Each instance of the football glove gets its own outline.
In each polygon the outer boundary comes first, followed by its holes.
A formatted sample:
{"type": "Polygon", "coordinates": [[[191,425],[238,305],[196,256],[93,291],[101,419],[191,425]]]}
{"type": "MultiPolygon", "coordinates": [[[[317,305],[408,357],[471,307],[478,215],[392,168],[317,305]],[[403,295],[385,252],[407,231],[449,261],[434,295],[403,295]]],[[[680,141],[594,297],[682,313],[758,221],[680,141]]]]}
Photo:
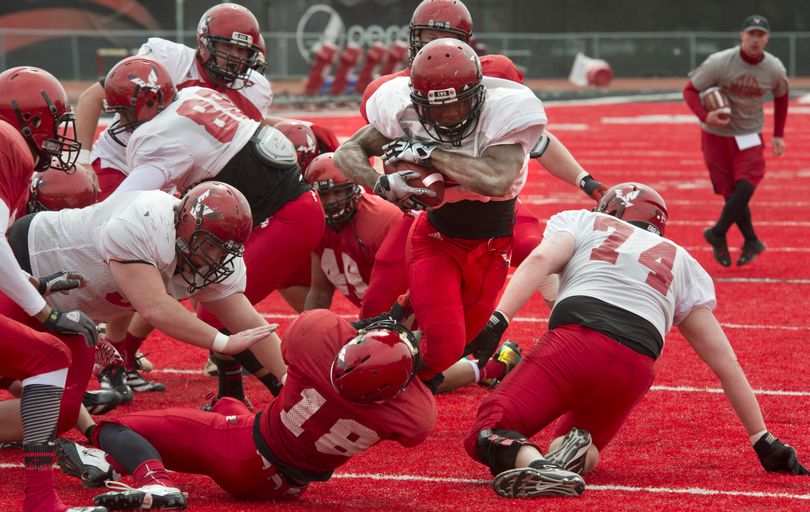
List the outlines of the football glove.
{"type": "Polygon", "coordinates": [[[492,356],[497,348],[509,322],[504,314],[496,310],[492,314],[486,325],[478,335],[465,347],[463,355],[472,354],[478,361],[479,368],[483,369],[487,362],[492,356]]]}
{"type": "Polygon", "coordinates": [[[403,170],[387,175],[381,175],[375,184],[374,189],[375,194],[391,202],[396,204],[404,211],[411,209],[426,209],[426,205],[412,196],[419,195],[431,197],[435,197],[435,193],[428,188],[413,187],[408,184],[408,179],[419,176],[415,171],[407,170],[403,170]]]}
{"type": "Polygon", "coordinates": [[[66,293],[70,290],[81,287],[85,282],[84,277],[78,273],[61,271],[44,277],[35,278],[38,282],[37,288],[40,294],[47,296],[55,292],[59,292],[66,293]]]}
{"type": "Polygon", "coordinates": [[[782,442],[769,433],[765,433],[753,446],[763,468],[768,472],[785,473],[796,475],[810,475],[810,473],[798,460],[795,450],[790,446],[782,442]]]}
{"type": "Polygon", "coordinates": [[[60,311],[53,309],[43,324],[43,327],[47,330],[59,334],[76,335],[80,335],[84,336],[86,344],[90,347],[95,347],[98,341],[98,328],[95,322],[82,312],[78,310],[66,311],[60,311]]]}
{"type": "Polygon", "coordinates": [[[587,195],[596,201],[600,201],[602,197],[609,190],[606,186],[596,180],[588,174],[583,177],[579,182],[579,188],[587,195]]]}
{"type": "Polygon", "coordinates": [[[429,159],[432,152],[438,146],[435,144],[429,144],[407,139],[400,139],[385,144],[382,148],[385,152],[382,156],[383,161],[386,165],[395,163],[401,161],[417,164],[429,159]]]}

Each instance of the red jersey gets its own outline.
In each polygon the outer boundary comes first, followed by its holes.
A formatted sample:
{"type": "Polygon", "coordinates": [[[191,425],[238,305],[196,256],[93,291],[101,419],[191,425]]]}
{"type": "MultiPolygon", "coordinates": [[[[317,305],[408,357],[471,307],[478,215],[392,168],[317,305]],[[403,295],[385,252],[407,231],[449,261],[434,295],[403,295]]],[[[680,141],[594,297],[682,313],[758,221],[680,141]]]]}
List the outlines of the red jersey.
{"type": "Polygon", "coordinates": [[[281,348],[283,357],[288,366],[286,382],[279,396],[263,411],[261,419],[261,433],[275,458],[281,462],[303,471],[320,475],[322,479],[351,458],[383,440],[393,440],[407,447],[415,446],[426,438],[434,426],[436,415],[436,404],[433,395],[419,379],[414,379],[400,395],[383,403],[362,405],[346,401],[331,387],[330,370],[335,356],[342,346],[356,335],[356,330],[333,311],[319,309],[304,312],[291,324],[284,335],[281,348]]]}
{"type": "Polygon", "coordinates": [[[0,120],[0,198],[8,207],[10,212],[9,227],[20,212],[24,213],[23,208],[28,198],[28,191],[34,171],[34,160],[28,145],[19,131],[4,120],[0,120]]]}
{"type": "Polygon", "coordinates": [[[377,251],[388,233],[399,221],[404,216],[397,206],[375,195],[365,194],[357,206],[355,216],[339,231],[326,229],[320,244],[316,249],[322,271],[329,281],[354,304],[359,307],[368,285],[377,251]]]}
{"type": "MultiPolygon", "coordinates": [[[[524,75],[507,56],[500,55],[486,55],[479,58],[482,68],[482,74],[489,77],[500,78],[516,82],[522,84],[524,79],[524,75]]],[[[409,76],[410,68],[406,68],[398,72],[380,77],[370,83],[366,88],[363,94],[360,107],[360,113],[366,123],[369,123],[366,111],[366,104],[368,100],[381,85],[395,78],[405,76],[409,76]]]]}

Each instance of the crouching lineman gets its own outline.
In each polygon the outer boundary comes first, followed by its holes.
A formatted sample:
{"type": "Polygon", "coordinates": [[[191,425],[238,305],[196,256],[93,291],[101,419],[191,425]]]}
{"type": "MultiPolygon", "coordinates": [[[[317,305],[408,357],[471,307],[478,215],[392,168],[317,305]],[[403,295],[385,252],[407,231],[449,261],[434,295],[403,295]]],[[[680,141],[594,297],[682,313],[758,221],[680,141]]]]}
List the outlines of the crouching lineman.
{"type": "MultiPolygon", "coordinates": [[[[276,325],[268,325],[243,295],[246,279],[242,251],[252,227],[250,209],[244,197],[232,187],[218,182],[207,182],[191,188],[181,200],[160,191],[121,194],[116,201],[106,201],[86,208],[31,214],[17,221],[8,236],[20,266],[29,273],[49,275],[65,265],[74,265],[83,275],[92,276],[92,283],[68,295],[56,294],[48,297],[49,304],[56,309],[80,308],[92,318],[110,320],[137,311],[148,321],[169,336],[187,343],[229,354],[249,352],[266,368],[267,378],[275,383],[284,377],[279,338],[274,333],[276,325]],[[235,335],[226,336],[199,319],[177,301],[192,297],[209,308],[235,335]]],[[[68,384],[62,404],[80,403],[93,363],[91,351],[85,358],[73,361],[67,376],[68,384]]],[[[0,303],[8,316],[21,321],[26,316],[22,309],[0,303]]],[[[75,417],[64,422],[60,418],[59,433],[72,428],[75,417]]]]}
{"type": "Polygon", "coordinates": [[[139,412],[104,421],[93,430],[92,441],[112,458],[112,467],[99,450],[83,448],[68,441],[60,441],[59,464],[67,473],[85,477],[85,486],[99,486],[115,476],[113,471],[134,475],[134,488],[113,491],[97,496],[94,501],[116,509],[185,508],[186,501],[167,470],[207,475],[236,499],[267,500],[288,500],[298,498],[311,481],[327,481],[335,469],[382,440],[392,440],[411,448],[425,439],[435,424],[435,400],[426,386],[413,376],[419,364],[418,336],[399,324],[381,321],[358,332],[336,313],[326,310],[314,310],[303,313],[287,328],[281,350],[288,365],[286,383],[277,399],[255,416],[239,401],[227,397],[215,403],[212,413],[179,408],[139,412]]]}
{"type": "MultiPolygon", "coordinates": [[[[662,352],[665,336],[674,323],[706,365],[716,374],[761,463],[767,471],[806,475],[810,474],[798,460],[795,451],[767,431],[757,400],[713,311],[716,300],[711,276],[681,247],[662,237],[668,213],[662,197],[648,186],[626,182],[609,190],[592,213],[584,210],[560,212],[549,220],[541,244],[516,271],[497,307],[504,328],[551,274],[559,273],[559,294],[544,297],[556,301],[549,319],[549,331],[517,367],[480,406],[477,417],[464,442],[468,455],[491,468],[495,492],[503,496],[517,498],[551,495],[580,495],[586,484],[577,473],[589,471],[653,382],[655,361],[662,352]],[[527,440],[561,415],[547,456],[527,440]]],[[[484,330],[471,345],[495,347],[502,331],[484,330]]]]}
{"type": "MultiPolygon", "coordinates": [[[[27,276],[15,258],[6,235],[9,226],[24,207],[34,172],[42,172],[50,168],[63,172],[72,170],[81,145],[67,135],[74,122],[66,92],[55,77],[42,69],[31,67],[15,67],[0,73],[0,293],[0,299],[11,307],[0,307],[0,328],[3,334],[0,338],[0,380],[7,382],[22,380],[22,400],[0,402],[0,436],[5,437],[11,407],[17,411],[16,440],[23,440],[25,476],[23,512],[48,511],[63,512],[68,510],[55,493],[51,468],[53,457],[53,441],[72,353],[91,352],[97,340],[97,326],[81,312],[60,310],[48,304],[41,296],[58,291],[66,291],[81,285],[83,280],[78,274],[65,273],[61,266],[41,279],[27,276]],[[6,313],[12,307],[20,313],[15,316],[6,313]]],[[[73,422],[79,405],[73,411],[73,422]]]]}

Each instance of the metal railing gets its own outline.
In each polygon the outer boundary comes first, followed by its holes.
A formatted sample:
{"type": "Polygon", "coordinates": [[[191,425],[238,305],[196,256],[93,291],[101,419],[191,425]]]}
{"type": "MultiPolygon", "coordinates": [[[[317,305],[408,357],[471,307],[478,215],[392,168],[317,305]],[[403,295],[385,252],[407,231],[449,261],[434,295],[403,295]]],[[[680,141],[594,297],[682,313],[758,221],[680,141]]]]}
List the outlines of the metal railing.
{"type": "MultiPolygon", "coordinates": [[[[576,53],[582,52],[589,56],[608,60],[616,77],[684,76],[702,62],[709,54],[738,44],[737,34],[726,32],[603,32],[597,33],[536,34],[528,33],[477,33],[477,39],[488,46],[490,52],[506,54],[532,78],[558,78],[567,76],[576,53]]],[[[22,65],[39,66],[66,80],[90,80],[98,78],[100,68],[108,69],[115,63],[115,57],[99,66],[99,48],[137,48],[149,37],[162,37],[175,41],[178,33],[173,30],[156,31],[120,30],[77,31],[0,28],[0,69],[22,65]]],[[[310,65],[298,49],[297,34],[293,32],[264,33],[268,49],[269,77],[276,80],[297,79],[307,75],[310,65]]],[[[810,55],[810,32],[787,32],[771,34],[768,51],[780,58],[787,68],[789,76],[810,76],[810,59],[800,59],[799,55],[810,55]]],[[[184,31],[181,42],[194,47],[196,35],[193,31],[184,31]]],[[[319,34],[303,34],[316,40],[319,34]]]]}

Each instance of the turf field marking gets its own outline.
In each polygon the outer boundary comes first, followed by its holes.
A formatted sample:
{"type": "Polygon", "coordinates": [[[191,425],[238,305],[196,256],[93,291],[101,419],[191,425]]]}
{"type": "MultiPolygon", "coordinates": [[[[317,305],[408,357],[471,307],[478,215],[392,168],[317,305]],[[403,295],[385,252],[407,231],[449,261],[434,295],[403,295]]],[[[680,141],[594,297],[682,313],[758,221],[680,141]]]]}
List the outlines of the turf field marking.
{"type": "MultiPolygon", "coordinates": [[[[617,492],[642,492],[656,494],[682,494],[706,496],[739,496],[743,497],[803,500],[810,500],[810,494],[774,493],[769,492],[722,490],[693,487],[685,488],[651,487],[642,487],[619,485],[587,485],[586,491],[617,492]]],[[[358,480],[363,479],[382,481],[409,481],[443,483],[481,484],[489,485],[491,480],[447,477],[433,477],[417,475],[389,475],[370,473],[340,473],[333,475],[333,478],[358,480]]]]}

